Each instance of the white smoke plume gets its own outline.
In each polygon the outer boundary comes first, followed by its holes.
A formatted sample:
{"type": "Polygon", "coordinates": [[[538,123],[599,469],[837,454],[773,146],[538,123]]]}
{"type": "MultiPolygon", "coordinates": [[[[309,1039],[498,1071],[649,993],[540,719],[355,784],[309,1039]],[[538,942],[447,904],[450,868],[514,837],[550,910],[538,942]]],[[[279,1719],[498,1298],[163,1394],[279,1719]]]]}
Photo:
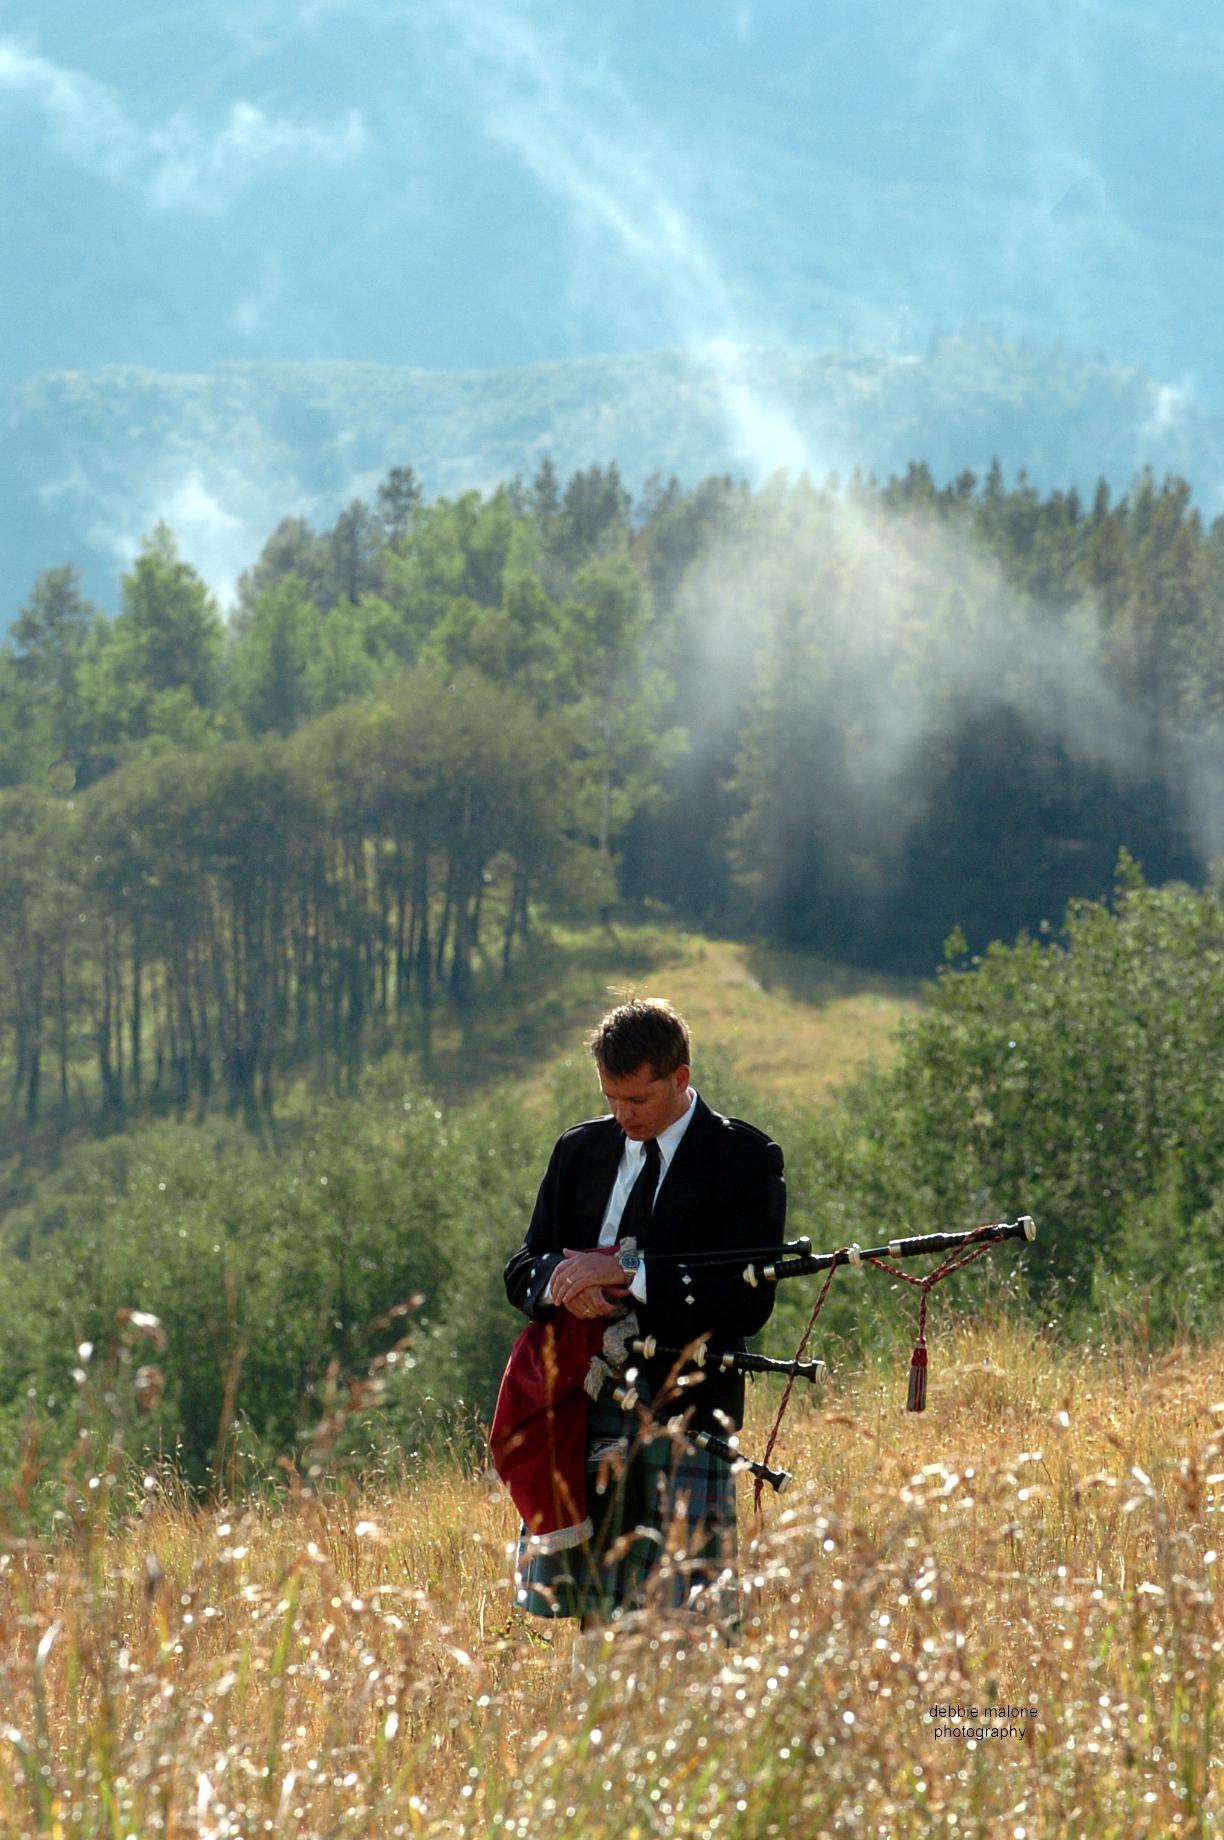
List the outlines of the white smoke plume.
{"type": "MultiPolygon", "coordinates": [[[[1090,605],[1054,618],[1024,608],[991,558],[976,550],[965,525],[879,512],[867,498],[825,500],[814,494],[780,494],[778,516],[715,546],[687,584],[688,621],[713,737],[762,668],[763,638],[784,608],[799,608],[813,644],[821,653],[839,720],[857,739],[854,760],[858,797],[877,814],[893,801],[912,814],[920,792],[911,778],[924,749],[966,709],[1013,708],[1034,733],[1059,737],[1074,757],[1123,774],[1142,765],[1142,724],[1110,688],[1097,653],[1097,623],[1090,605]]],[[[610,239],[656,301],[665,341],[680,343],[711,379],[742,465],[752,480],[825,473],[831,457],[809,408],[802,419],[766,384],[762,352],[771,342],[767,314],[732,288],[686,199],[697,189],[681,155],[637,109],[599,56],[582,63],[530,16],[491,0],[457,0],[442,8],[471,63],[481,71],[485,130],[516,152],[531,175],[568,204],[574,237],[589,247],[610,239]]],[[[1067,24],[1043,58],[1052,82],[1030,98],[1035,137],[1030,185],[1048,195],[1094,178],[1092,162],[1067,136],[1037,132],[1055,102],[1079,84],[1077,61],[1058,72],[1058,44],[1070,55],[1075,28],[1067,24]]],[[[939,37],[940,57],[957,60],[964,50],[952,28],[939,37]]],[[[932,64],[917,80],[933,86],[947,74],[932,64]]],[[[1173,418],[1181,404],[1173,393],[1156,411],[1173,418]]],[[[1004,69],[1000,78],[1006,89],[1021,73],[1004,69]]]]}
{"type": "Polygon", "coordinates": [[[516,153],[535,181],[555,193],[568,207],[573,236],[593,262],[606,242],[629,260],[657,314],[658,343],[686,348],[711,379],[739,462],[756,479],[777,469],[813,467],[819,457],[784,403],[774,398],[754,374],[753,350],[762,343],[763,317],[759,303],[750,310],[737,299],[702,231],[673,176],[684,171],[683,157],[634,106],[613,73],[598,57],[584,64],[525,13],[483,0],[460,0],[436,13],[458,36],[467,70],[477,69],[485,132],[516,153]]]}
{"type": "Polygon", "coordinates": [[[138,480],[125,477],[120,490],[108,491],[80,470],[71,470],[40,489],[39,497],[44,506],[63,507],[93,553],[110,561],[117,575],[131,568],[151,532],[163,521],[171,530],[180,556],[201,576],[224,614],[232,607],[239,577],[259,553],[267,536],[281,518],[297,511],[274,482],[254,480],[233,467],[218,466],[207,472],[201,463],[157,465],[138,480]]]}

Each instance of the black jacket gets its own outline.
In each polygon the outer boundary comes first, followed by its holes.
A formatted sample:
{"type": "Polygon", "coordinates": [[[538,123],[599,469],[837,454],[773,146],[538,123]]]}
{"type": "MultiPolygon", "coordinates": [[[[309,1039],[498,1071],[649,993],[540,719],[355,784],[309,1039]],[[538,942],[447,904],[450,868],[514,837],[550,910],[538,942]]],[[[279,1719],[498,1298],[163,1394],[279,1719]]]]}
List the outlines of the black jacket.
{"type": "MultiPolygon", "coordinates": [[[[682,1259],[652,1259],[651,1254],[749,1247],[775,1249],[783,1239],[786,1197],[781,1148],[752,1125],[716,1114],[700,1098],[657,1194],[646,1261],[648,1303],[635,1305],[642,1335],[653,1335],[664,1346],[682,1347],[707,1331],[716,1348],[736,1348],[763,1327],[773,1308],[775,1286],[764,1281],[753,1288],[742,1279],[740,1265],[686,1268],[682,1259]]],[[[595,1247],[625,1140],[615,1120],[605,1117],[572,1127],[556,1143],[538,1195],[525,1242],[504,1270],[510,1302],[531,1319],[546,1320],[552,1309],[541,1298],[563,1249],[595,1247]]],[[[691,1406],[694,1428],[725,1432],[742,1424],[744,1391],[742,1375],[711,1373],[660,1409],[661,1417],[691,1406]]],[[[653,1397],[658,1398],[673,1364],[669,1357],[638,1363],[653,1397]]]]}

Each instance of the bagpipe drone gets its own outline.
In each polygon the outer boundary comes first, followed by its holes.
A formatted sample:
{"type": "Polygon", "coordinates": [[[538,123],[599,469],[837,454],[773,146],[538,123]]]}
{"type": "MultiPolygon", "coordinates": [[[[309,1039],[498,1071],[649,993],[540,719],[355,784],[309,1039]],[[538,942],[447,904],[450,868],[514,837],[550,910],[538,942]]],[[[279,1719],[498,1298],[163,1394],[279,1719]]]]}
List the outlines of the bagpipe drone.
{"type": "Polygon", "coordinates": [[[771,1467],[770,1461],[796,1380],[816,1383],[826,1370],[823,1361],[803,1358],[838,1267],[876,1267],[917,1288],[920,1294],[917,1334],[910,1367],[907,1410],[925,1410],[928,1367],[926,1330],[930,1289],[1001,1241],[1035,1239],[1036,1227],[1030,1215],[1011,1222],[985,1224],[965,1232],[898,1238],[876,1247],[844,1246],[830,1253],[813,1253],[810,1238],[796,1238],[763,1256],[760,1247],[683,1254],[645,1253],[647,1264],[682,1255],[687,1265],[737,1267],[737,1281],[753,1286],[824,1273],[824,1282],[793,1358],[780,1360],[738,1349],[721,1351],[703,1336],[684,1348],[669,1348],[639,1334],[636,1316],[581,1318],[559,1309],[547,1321],[530,1323],[515,1342],[502,1382],[490,1434],[491,1458],[538,1550],[558,1551],[590,1539],[591,1523],[586,1511],[585,1454],[587,1412],[591,1401],[609,1393],[625,1411],[639,1410],[643,1436],[664,1435],[700,1448],[755,1477],[755,1505],[765,1485],[780,1493],[794,1480],[790,1472],[771,1467]],[[667,1396],[678,1399],[709,1370],[783,1375],[787,1385],[762,1460],[744,1456],[736,1439],[690,1429],[682,1411],[661,1422],[639,1400],[633,1356],[674,1358],[667,1396]],[[900,1270],[895,1261],[937,1254],[944,1255],[922,1278],[900,1270]]]}

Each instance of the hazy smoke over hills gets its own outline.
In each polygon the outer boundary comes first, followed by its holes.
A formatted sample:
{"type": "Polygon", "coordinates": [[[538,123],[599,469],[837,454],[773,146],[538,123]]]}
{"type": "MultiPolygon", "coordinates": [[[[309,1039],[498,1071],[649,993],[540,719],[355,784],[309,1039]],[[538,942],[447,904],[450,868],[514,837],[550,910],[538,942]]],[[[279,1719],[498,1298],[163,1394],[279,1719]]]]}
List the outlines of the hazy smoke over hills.
{"type": "MultiPolygon", "coordinates": [[[[716,715],[762,669],[761,635],[786,632],[794,653],[772,669],[801,676],[812,722],[837,729],[846,746],[842,831],[902,836],[931,790],[922,781],[967,710],[1013,714],[1018,728],[1123,780],[1149,772],[1147,719],[1108,686],[1097,655],[1099,618],[1089,602],[1067,614],[1024,605],[959,527],[843,503],[832,513],[812,498],[806,517],[791,496],[749,543],[720,548],[687,590],[704,692],[694,703],[716,715]]],[[[690,358],[708,377],[738,465],[756,483],[777,471],[816,478],[843,459],[817,399],[800,419],[780,392],[764,388],[757,353],[777,338],[759,299],[733,288],[683,200],[698,183],[654,123],[643,119],[605,70],[580,71],[559,43],[508,10],[483,2],[444,8],[460,28],[464,53],[486,72],[486,125],[569,209],[574,239],[596,250],[604,238],[615,241],[659,302],[690,358]]],[[[1059,127],[1058,98],[1079,90],[1083,73],[1069,23],[1042,41],[1040,68],[1027,60],[1023,106],[1033,130],[1031,183],[1085,200],[1081,208],[1105,208],[1099,174],[1059,127]]],[[[1145,433],[1173,428],[1184,405],[1182,392],[1161,390],[1145,433]]],[[[1021,79],[1004,48],[996,66],[1009,106],[1016,105],[1021,79]]],[[[962,60],[961,27],[942,38],[947,60],[962,60]]],[[[936,48],[918,82],[936,80],[936,48]]],[[[1057,231],[1043,253],[1056,259],[1057,231]]]]}
{"type": "Polygon", "coordinates": [[[748,693],[797,698],[814,717],[845,736],[849,750],[847,787],[862,807],[847,820],[892,828],[889,811],[904,819],[923,789],[914,777],[940,737],[969,712],[1012,712],[1032,735],[1063,744],[1071,758],[1095,763],[1121,775],[1144,771],[1144,718],[1109,686],[1099,658],[1099,620],[1089,598],[1067,612],[1035,607],[1009,586],[998,564],[967,533],[915,512],[884,511],[874,502],[780,492],[771,511],[767,491],[765,515],[730,541],[716,541],[685,583],[686,629],[696,637],[692,659],[701,683],[696,702],[709,711],[711,733],[739,718],[748,693]]]}
{"type": "Polygon", "coordinates": [[[482,127],[521,160],[534,182],[559,198],[568,211],[573,270],[597,275],[605,248],[611,242],[636,275],[641,294],[654,302],[663,344],[681,346],[708,377],[718,398],[735,464],[755,480],[778,468],[796,470],[821,464],[810,427],[801,433],[784,403],[763,392],[754,372],[754,352],[777,342],[778,330],[765,319],[760,301],[739,298],[682,196],[697,183],[688,161],[657,123],[644,119],[606,67],[582,69],[558,41],[518,12],[499,6],[464,2],[440,9],[456,28],[469,84],[473,67],[481,71],[482,127]]]}

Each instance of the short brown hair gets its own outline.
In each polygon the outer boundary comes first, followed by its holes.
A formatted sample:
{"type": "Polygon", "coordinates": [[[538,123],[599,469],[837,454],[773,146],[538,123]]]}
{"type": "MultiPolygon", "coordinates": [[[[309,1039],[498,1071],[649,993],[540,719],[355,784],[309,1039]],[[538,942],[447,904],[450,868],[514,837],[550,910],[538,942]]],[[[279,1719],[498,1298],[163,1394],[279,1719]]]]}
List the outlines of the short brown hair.
{"type": "Polygon", "coordinates": [[[599,1068],[614,1078],[627,1078],[645,1063],[649,1063],[654,1079],[663,1078],[691,1062],[690,1032],[683,1019],[668,1001],[658,998],[631,998],[605,1014],[589,1038],[588,1044],[599,1068]]]}

